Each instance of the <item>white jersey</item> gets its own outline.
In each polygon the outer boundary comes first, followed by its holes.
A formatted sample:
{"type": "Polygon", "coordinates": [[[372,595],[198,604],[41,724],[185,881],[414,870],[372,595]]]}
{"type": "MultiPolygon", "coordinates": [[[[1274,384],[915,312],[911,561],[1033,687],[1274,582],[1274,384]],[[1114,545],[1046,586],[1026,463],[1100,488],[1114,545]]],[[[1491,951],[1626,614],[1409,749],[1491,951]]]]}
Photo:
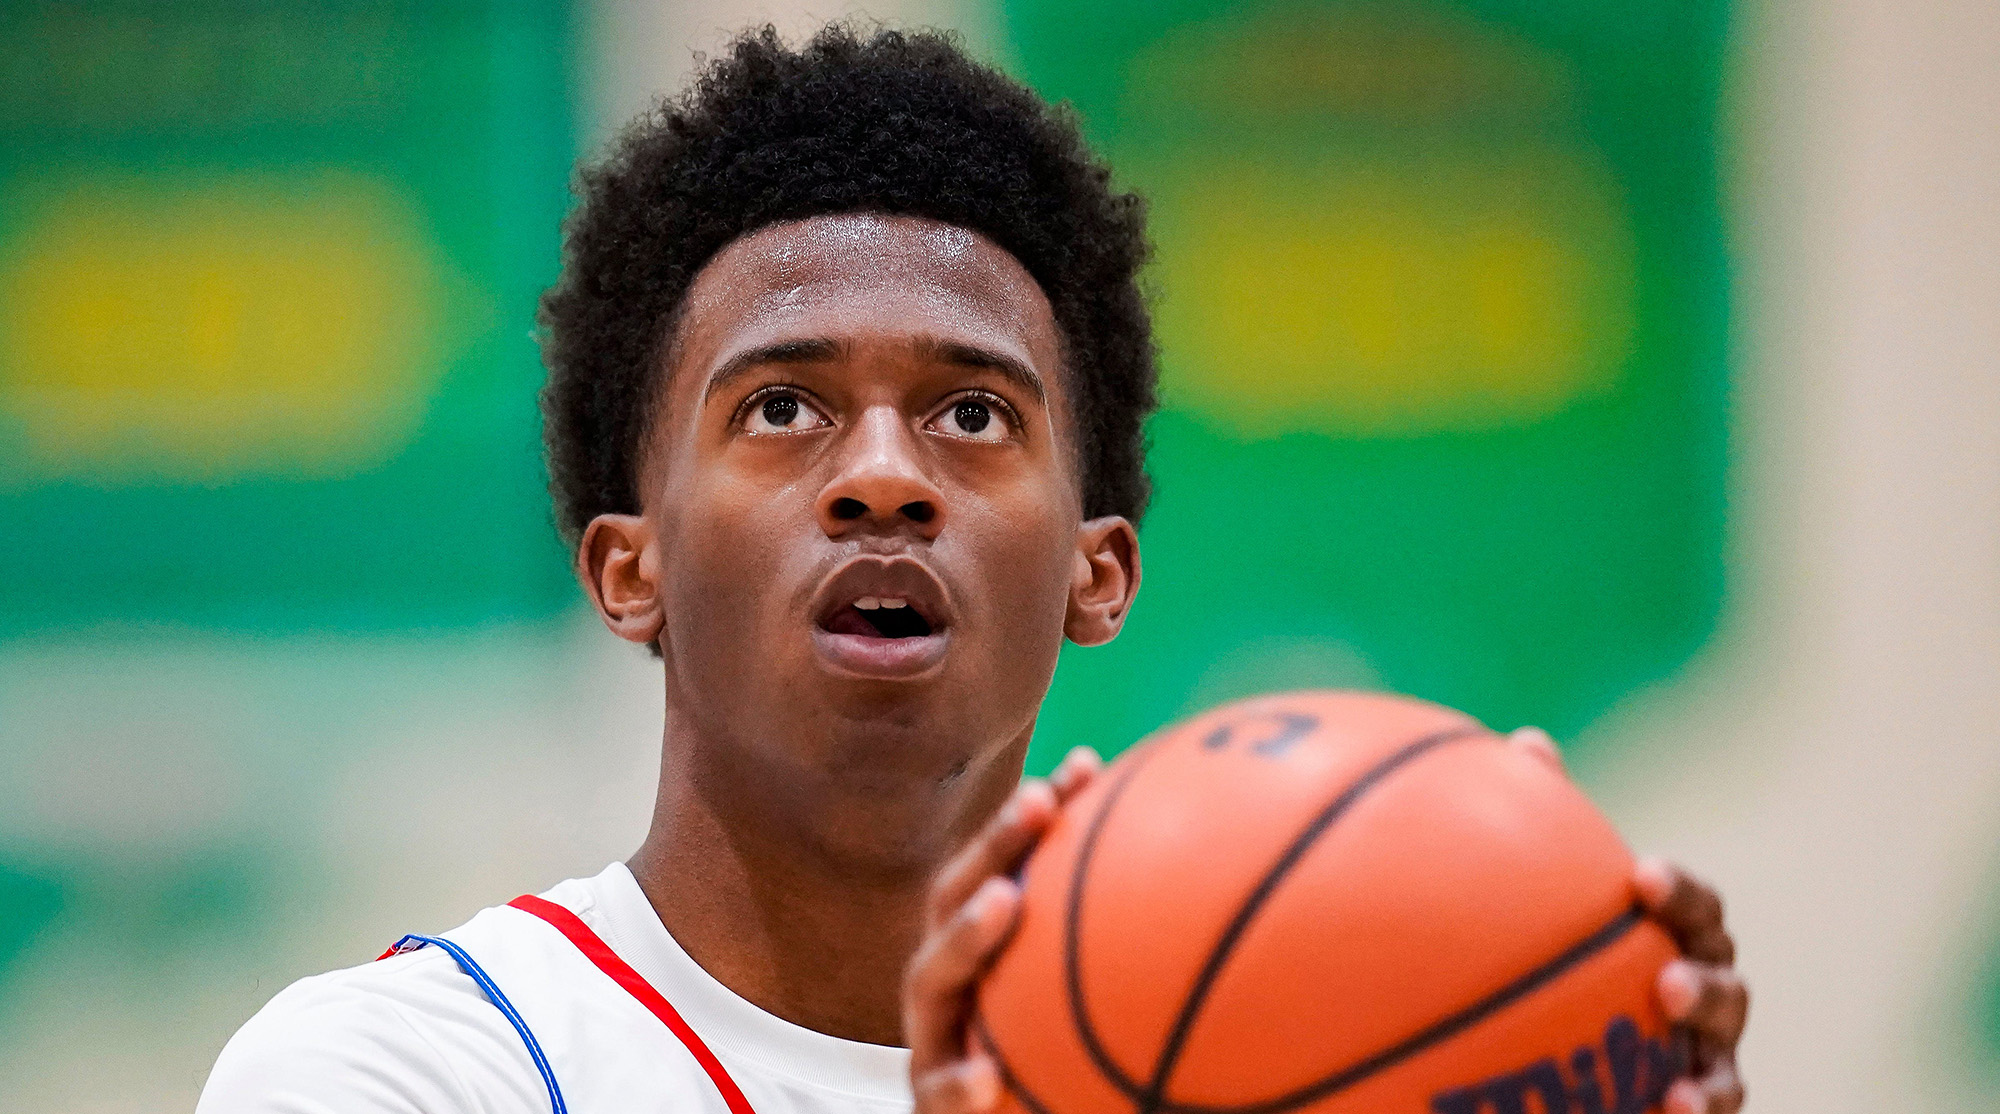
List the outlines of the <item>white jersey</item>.
{"type": "Polygon", "coordinates": [[[273,998],[225,1047],[202,1094],[196,1114],[693,1114],[908,1114],[908,1050],[840,1039],[789,1023],[754,1006],[714,979],[674,942],[626,866],[615,863],[594,878],[565,881],[542,895],[482,911],[464,926],[437,937],[407,937],[378,962],[300,980],[273,998]]]}

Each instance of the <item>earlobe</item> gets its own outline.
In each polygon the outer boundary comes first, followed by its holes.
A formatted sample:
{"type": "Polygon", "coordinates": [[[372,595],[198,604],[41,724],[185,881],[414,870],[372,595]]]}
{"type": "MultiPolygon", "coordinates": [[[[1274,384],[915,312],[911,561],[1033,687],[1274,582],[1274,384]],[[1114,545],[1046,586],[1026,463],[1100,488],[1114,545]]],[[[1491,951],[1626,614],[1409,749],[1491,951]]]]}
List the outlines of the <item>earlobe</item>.
{"type": "Polygon", "coordinates": [[[597,516],[586,527],[576,554],[576,571],[605,625],[617,636],[636,643],[657,643],[664,623],[659,596],[659,574],[657,553],[648,524],[638,515],[609,514],[597,516]]]}
{"type": "Polygon", "coordinates": [[[1108,643],[1120,632],[1140,583],[1141,569],[1136,531],[1128,520],[1115,515],[1086,521],[1079,527],[1065,625],[1065,637],[1079,645],[1092,646],[1108,643]]]}

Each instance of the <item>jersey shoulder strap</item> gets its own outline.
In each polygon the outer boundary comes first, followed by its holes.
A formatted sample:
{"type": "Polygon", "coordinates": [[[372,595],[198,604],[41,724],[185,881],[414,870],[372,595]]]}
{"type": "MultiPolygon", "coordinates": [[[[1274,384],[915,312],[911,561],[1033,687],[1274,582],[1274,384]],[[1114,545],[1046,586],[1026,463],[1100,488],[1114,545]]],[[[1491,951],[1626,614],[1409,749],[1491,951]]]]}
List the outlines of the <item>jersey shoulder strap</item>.
{"type": "Polygon", "coordinates": [[[538,917],[553,926],[596,966],[643,1005],[680,1040],[715,1085],[732,1114],[755,1114],[736,1083],[713,1053],[664,996],[610,948],[584,921],[568,908],[534,895],[522,895],[509,902],[510,906],[538,917]]]}
{"type": "MultiPolygon", "coordinates": [[[[569,1114],[569,1105],[551,1062],[562,1063],[566,1051],[574,1075],[579,1054],[586,1054],[598,1042],[582,1039],[573,1027],[579,1014],[574,1010],[576,970],[562,976],[563,961],[547,950],[553,946],[579,954],[614,984],[661,1023],[692,1058],[730,1114],[756,1114],[740,1088],[717,1057],[665,996],[625,961],[577,914],[561,904],[533,895],[521,895],[503,907],[488,910],[446,936],[405,935],[377,959],[432,946],[448,954],[516,1030],[545,1086],[553,1114],[569,1114]],[[532,942],[522,933],[536,934],[528,920],[510,920],[524,913],[559,933],[563,941],[532,942]],[[529,1019],[556,1020],[557,1042],[545,1050],[546,1031],[539,1037],[529,1019]],[[526,1014],[515,1002],[525,990],[530,1000],[526,1014]],[[504,979],[515,989],[512,998],[501,984],[504,979]]],[[[581,1080],[623,1094],[627,1109],[644,1107],[626,1087],[590,1072],[581,1080]]],[[[585,1059],[617,1077],[632,1061],[612,1064],[600,1056],[585,1059]]],[[[616,1026],[614,1034],[632,1032],[629,1021],[612,1023],[616,1026]]],[[[669,1090],[685,1095],[680,1083],[669,1090]]]]}
{"type": "Polygon", "coordinates": [[[446,938],[409,934],[404,936],[378,957],[377,961],[399,954],[429,946],[437,947],[449,955],[503,1015],[521,1038],[548,1092],[553,1114],[567,1114],[567,1107],[560,1087],[540,1042],[514,1005],[484,968],[460,945],[446,938]]]}

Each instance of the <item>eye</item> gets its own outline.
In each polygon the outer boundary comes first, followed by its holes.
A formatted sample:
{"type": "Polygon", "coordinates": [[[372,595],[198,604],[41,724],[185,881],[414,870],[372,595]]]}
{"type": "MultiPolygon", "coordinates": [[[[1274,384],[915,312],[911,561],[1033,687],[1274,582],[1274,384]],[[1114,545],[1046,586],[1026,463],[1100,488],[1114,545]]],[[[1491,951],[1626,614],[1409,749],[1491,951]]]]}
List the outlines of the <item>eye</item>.
{"type": "Polygon", "coordinates": [[[968,395],[951,402],[926,426],[936,432],[968,440],[987,441],[1000,441],[1005,439],[1011,431],[1011,419],[1003,404],[997,400],[978,395],[968,395]]]}
{"type": "Polygon", "coordinates": [[[742,420],[745,431],[754,435],[792,433],[826,427],[832,424],[830,420],[797,392],[786,389],[777,389],[751,401],[742,420]]]}

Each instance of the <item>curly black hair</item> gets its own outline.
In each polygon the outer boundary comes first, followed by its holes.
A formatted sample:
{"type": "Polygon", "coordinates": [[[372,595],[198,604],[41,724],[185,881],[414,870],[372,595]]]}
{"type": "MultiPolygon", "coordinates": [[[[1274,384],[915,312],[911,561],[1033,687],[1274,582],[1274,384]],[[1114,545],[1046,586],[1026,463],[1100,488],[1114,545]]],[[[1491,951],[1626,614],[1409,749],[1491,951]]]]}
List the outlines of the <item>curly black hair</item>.
{"type": "Polygon", "coordinates": [[[871,212],[928,218],[977,231],[1014,255],[1041,286],[1052,306],[1073,404],[1085,515],[1141,518],[1149,495],[1142,426],[1156,404],[1156,369],[1150,322],[1136,277],[1148,254],[1141,198],[1112,188],[1109,170],[1090,153],[1072,116],[1003,75],[972,60],[947,35],[880,30],[866,36],[834,24],[794,51],[769,27],[740,36],[678,99],[664,101],[629,127],[603,162],[579,174],[579,203],[565,225],[563,272],[542,298],[539,317],[549,378],[542,395],[546,452],[559,528],[573,545],[596,514],[638,512],[637,467],[676,314],[696,273],[727,243],[769,224],[824,214],[871,212]]]}

